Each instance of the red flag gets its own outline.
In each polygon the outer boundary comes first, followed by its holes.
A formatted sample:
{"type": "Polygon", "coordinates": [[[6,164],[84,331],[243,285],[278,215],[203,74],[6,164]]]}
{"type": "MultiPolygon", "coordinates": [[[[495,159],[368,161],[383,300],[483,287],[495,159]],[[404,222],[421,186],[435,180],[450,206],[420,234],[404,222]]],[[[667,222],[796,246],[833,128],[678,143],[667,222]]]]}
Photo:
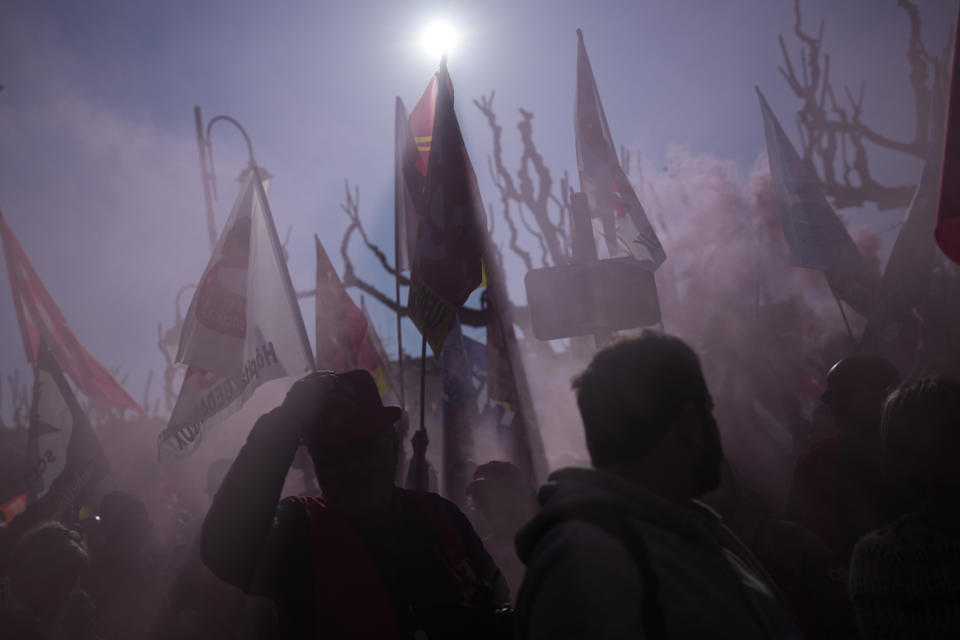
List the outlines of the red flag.
{"type": "Polygon", "coordinates": [[[410,270],[411,258],[415,252],[417,234],[426,204],[426,169],[431,146],[437,88],[437,78],[436,73],[409,117],[400,96],[396,97],[395,152],[395,221],[397,268],[401,270],[410,270]]]}
{"type": "Polygon", "coordinates": [[[380,341],[364,309],[359,308],[350,297],[333,267],[318,237],[315,235],[317,259],[316,289],[316,357],[318,369],[342,372],[357,369],[367,370],[373,375],[382,396],[395,387],[389,363],[380,341]]]}
{"type": "Polygon", "coordinates": [[[0,212],[0,231],[15,308],[28,362],[35,365],[40,338],[44,340],[57,361],[76,387],[96,405],[129,409],[144,415],[143,410],[127,393],[112,376],[81,344],[42,282],[2,214],[0,212]]]}
{"type": "Polygon", "coordinates": [[[952,78],[950,91],[940,196],[935,237],[938,244],[945,255],[955,262],[960,263],[960,61],[960,39],[955,37],[952,78]]]}
{"type": "Polygon", "coordinates": [[[454,110],[453,91],[444,59],[439,70],[435,120],[429,155],[427,178],[427,206],[418,234],[416,250],[413,260],[408,305],[411,319],[431,345],[435,354],[440,353],[457,311],[482,281],[482,251],[486,222],[475,174],[466,150],[454,110]]]}
{"type": "Polygon", "coordinates": [[[422,176],[426,176],[433,134],[437,99],[438,83],[438,74],[434,74],[420,99],[414,107],[409,116],[410,130],[419,153],[416,166],[422,176]]]}

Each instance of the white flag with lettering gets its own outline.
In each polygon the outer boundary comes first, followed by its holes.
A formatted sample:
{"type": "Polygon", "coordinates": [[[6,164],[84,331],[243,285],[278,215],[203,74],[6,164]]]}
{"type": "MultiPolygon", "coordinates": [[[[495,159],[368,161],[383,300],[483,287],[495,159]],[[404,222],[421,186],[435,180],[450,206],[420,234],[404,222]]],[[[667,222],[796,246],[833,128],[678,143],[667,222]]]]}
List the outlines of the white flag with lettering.
{"type": "Polygon", "coordinates": [[[183,384],[167,428],[160,435],[158,444],[160,459],[185,457],[195,450],[208,430],[238,410],[258,386],[270,380],[288,376],[299,376],[314,369],[312,352],[266,198],[258,172],[250,172],[199,283],[184,322],[177,360],[188,365],[183,384]]]}

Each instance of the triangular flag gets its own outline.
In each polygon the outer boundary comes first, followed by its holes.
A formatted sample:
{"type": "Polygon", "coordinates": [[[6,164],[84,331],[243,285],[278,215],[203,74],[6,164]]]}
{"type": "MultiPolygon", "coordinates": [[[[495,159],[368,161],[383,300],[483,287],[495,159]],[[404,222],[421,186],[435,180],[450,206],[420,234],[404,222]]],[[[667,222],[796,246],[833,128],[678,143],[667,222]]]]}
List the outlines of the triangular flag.
{"type": "Polygon", "coordinates": [[[194,451],[208,430],[238,410],[260,385],[270,380],[288,376],[299,376],[314,369],[312,353],[258,169],[248,175],[198,286],[184,321],[177,360],[189,366],[168,426],[158,438],[160,458],[183,457],[194,451]]]}
{"type": "Polygon", "coordinates": [[[69,386],[54,356],[42,338],[38,344],[33,398],[27,447],[25,472],[18,487],[7,487],[14,495],[0,497],[6,517],[11,518],[27,509],[42,509],[43,517],[72,523],[79,502],[89,494],[107,471],[107,461],[101,445],[69,386]]]}
{"type": "Polygon", "coordinates": [[[316,282],[316,361],[318,369],[343,372],[355,369],[363,369],[372,373],[382,397],[391,389],[396,389],[388,359],[365,310],[355,304],[335,271],[319,238],[315,236],[317,261],[316,282]]]}
{"type": "Polygon", "coordinates": [[[899,325],[907,318],[914,322],[913,309],[921,305],[925,297],[929,295],[936,259],[934,232],[937,220],[937,204],[941,171],[941,156],[938,144],[930,143],[935,147],[928,156],[919,183],[893,247],[882,277],[873,312],[869,316],[862,343],[867,349],[882,349],[884,343],[899,339],[899,325]]]}
{"type": "Polygon", "coordinates": [[[824,271],[859,272],[864,268],[862,256],[843,224],[821,190],[818,181],[793,147],[759,89],[756,89],[762,110],[770,170],[782,225],[789,249],[791,265],[824,271]]]}
{"type": "Polygon", "coordinates": [[[27,361],[35,365],[37,361],[38,343],[43,339],[78,390],[87,396],[95,406],[102,408],[113,407],[128,409],[144,414],[143,410],[113,377],[81,344],[37,274],[2,213],[0,213],[0,231],[14,303],[27,361]]]}
{"type": "Polygon", "coordinates": [[[631,255],[654,271],[666,260],[666,254],[634,190],[620,165],[583,40],[582,31],[577,29],[578,50],[574,115],[574,126],[578,167],[582,191],[587,195],[592,215],[602,219],[613,219],[617,242],[611,244],[610,258],[631,255]]]}
{"type": "Polygon", "coordinates": [[[471,293],[482,282],[482,266],[483,236],[486,232],[486,219],[473,168],[465,148],[459,124],[455,115],[453,90],[444,58],[439,72],[435,119],[431,142],[427,175],[427,209],[419,229],[415,255],[412,264],[408,306],[411,319],[430,344],[435,355],[439,355],[457,312],[471,293]]]}

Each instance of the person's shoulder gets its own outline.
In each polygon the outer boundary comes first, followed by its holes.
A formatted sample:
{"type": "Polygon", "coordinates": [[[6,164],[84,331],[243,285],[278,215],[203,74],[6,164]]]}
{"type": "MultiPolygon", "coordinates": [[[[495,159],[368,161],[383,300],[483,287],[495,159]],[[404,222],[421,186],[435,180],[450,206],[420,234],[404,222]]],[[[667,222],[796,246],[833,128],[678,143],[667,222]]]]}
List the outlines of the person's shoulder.
{"type": "Polygon", "coordinates": [[[546,529],[531,549],[526,561],[529,568],[537,565],[546,566],[561,564],[574,565],[591,572],[604,567],[632,563],[632,557],[624,541],[600,525],[584,519],[569,519],[556,522],[546,529]]]}
{"type": "Polygon", "coordinates": [[[414,510],[447,514],[452,515],[463,515],[461,509],[453,502],[433,492],[413,490],[398,487],[396,490],[396,497],[402,509],[414,509],[414,510]]]}
{"type": "Polygon", "coordinates": [[[907,516],[866,534],[855,546],[851,561],[849,578],[851,597],[904,595],[915,597],[925,596],[948,585],[952,589],[956,588],[957,581],[956,576],[960,574],[960,541],[948,537],[931,528],[914,516],[907,516]]]}

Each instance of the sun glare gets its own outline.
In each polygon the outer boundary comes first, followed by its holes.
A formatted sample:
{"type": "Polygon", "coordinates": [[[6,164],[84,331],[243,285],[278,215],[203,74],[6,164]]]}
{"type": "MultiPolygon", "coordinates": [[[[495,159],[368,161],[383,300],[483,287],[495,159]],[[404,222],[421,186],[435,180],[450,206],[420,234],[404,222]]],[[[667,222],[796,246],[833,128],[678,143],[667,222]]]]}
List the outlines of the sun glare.
{"type": "Polygon", "coordinates": [[[439,58],[440,56],[451,53],[457,44],[458,40],[458,35],[455,28],[447,21],[441,20],[436,20],[427,24],[421,33],[420,38],[420,44],[423,51],[433,57],[439,58]]]}

